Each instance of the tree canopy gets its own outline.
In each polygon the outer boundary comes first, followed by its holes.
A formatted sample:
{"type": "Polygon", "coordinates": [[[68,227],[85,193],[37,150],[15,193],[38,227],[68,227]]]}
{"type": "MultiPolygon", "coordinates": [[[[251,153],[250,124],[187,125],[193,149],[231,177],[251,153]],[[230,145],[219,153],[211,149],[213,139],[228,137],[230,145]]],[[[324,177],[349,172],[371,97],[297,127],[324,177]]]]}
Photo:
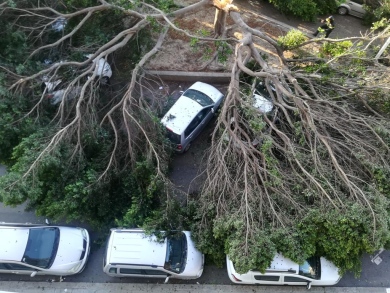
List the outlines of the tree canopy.
{"type": "Polygon", "coordinates": [[[80,219],[99,227],[115,224],[172,230],[190,227],[199,248],[220,264],[227,253],[240,273],[254,268],[265,269],[277,251],[299,262],[312,255],[325,256],[339,267],[342,273],[349,270],[359,273],[361,255],[389,245],[390,172],[389,81],[388,52],[375,59],[383,41],[389,37],[390,24],[385,19],[370,34],[343,39],[311,39],[295,29],[277,39],[244,22],[239,8],[231,1],[203,0],[181,8],[170,1],[99,1],[98,5],[89,1],[7,1],[0,5],[2,31],[1,46],[0,160],[9,166],[9,173],[0,180],[0,194],[5,203],[16,204],[26,201],[40,214],[55,218],[80,219]],[[167,177],[172,150],[159,121],[166,105],[166,98],[147,98],[153,81],[145,80],[144,66],[163,45],[166,37],[172,30],[213,47],[212,61],[231,72],[231,80],[215,126],[207,159],[206,179],[201,192],[183,207],[175,200],[177,192],[167,177]],[[95,58],[111,62],[121,56],[120,68],[132,72],[129,76],[119,74],[119,79],[128,79],[125,88],[114,93],[97,78],[95,58]],[[214,34],[210,37],[179,27],[177,20],[200,10],[215,11],[214,34]],[[47,102],[48,89],[40,90],[43,77],[51,83],[61,79],[62,101],[55,107],[47,102]],[[260,89],[266,92],[275,109],[266,115],[254,107],[252,96],[260,89]],[[228,66],[217,56],[231,51],[233,62],[228,66]],[[77,96],[70,95],[77,87],[77,96]]]}

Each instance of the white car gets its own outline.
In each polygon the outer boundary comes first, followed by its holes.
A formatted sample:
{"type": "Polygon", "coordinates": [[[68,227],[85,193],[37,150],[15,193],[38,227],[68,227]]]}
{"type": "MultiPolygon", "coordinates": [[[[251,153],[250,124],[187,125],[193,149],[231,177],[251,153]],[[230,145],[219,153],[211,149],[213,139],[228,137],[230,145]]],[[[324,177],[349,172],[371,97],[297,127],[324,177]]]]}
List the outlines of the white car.
{"type": "Polygon", "coordinates": [[[90,250],[90,238],[87,230],[83,228],[56,226],[13,225],[0,225],[0,273],[4,273],[27,274],[31,276],[40,275],[58,275],[62,276],[80,273],[84,269],[90,250]]]}
{"type": "MultiPolygon", "coordinates": [[[[110,79],[112,75],[112,70],[110,66],[107,61],[103,58],[98,59],[98,61],[95,57],[92,61],[93,62],[96,64],[95,70],[96,72],[96,76],[101,79],[104,84],[110,84],[110,79]]],[[[94,55],[92,54],[88,54],[84,56],[89,59],[90,58],[94,55]]]]}
{"type": "Polygon", "coordinates": [[[363,18],[366,12],[364,8],[363,7],[364,1],[362,0],[356,0],[352,1],[347,1],[339,6],[337,10],[340,15],[345,15],[349,14],[360,18],[363,18]]]}
{"type": "Polygon", "coordinates": [[[198,278],[202,275],[204,264],[204,255],[196,249],[195,245],[190,236],[190,232],[186,231],[181,232],[176,236],[167,237],[163,242],[158,242],[155,236],[148,237],[142,229],[119,229],[113,228],[109,237],[103,263],[103,271],[110,276],[115,277],[137,277],[160,278],[165,278],[166,283],[169,278],[184,279],[194,279],[198,278]]]}
{"type": "Polygon", "coordinates": [[[201,82],[197,82],[187,89],[165,115],[161,120],[162,124],[166,127],[168,137],[176,146],[175,151],[182,153],[188,150],[192,142],[200,133],[215,114],[224,97],[220,91],[211,85],[201,82]]]}
{"type": "MultiPolygon", "coordinates": [[[[256,90],[252,97],[250,101],[251,105],[260,113],[258,114],[263,114],[271,116],[274,111],[274,105],[268,93],[264,90],[261,91],[257,90],[256,90]]],[[[259,145],[261,143],[262,139],[261,137],[254,137],[249,143],[255,147],[259,145]]],[[[232,131],[235,127],[235,120],[233,116],[230,121],[230,125],[232,131]]],[[[228,132],[224,132],[223,138],[225,141],[229,141],[230,139],[228,132]]],[[[243,137],[242,143],[248,146],[248,142],[244,140],[244,138],[243,137]]],[[[239,148],[240,148],[240,143],[235,143],[234,145],[239,148]]]]}
{"type": "Polygon", "coordinates": [[[263,275],[260,271],[252,270],[240,275],[235,270],[233,262],[232,262],[227,255],[227,269],[230,280],[235,283],[240,284],[253,284],[276,285],[306,285],[308,289],[312,286],[329,286],[337,284],[340,279],[338,269],[334,264],[322,257],[312,257],[305,261],[304,264],[300,265],[287,258],[284,257],[280,254],[276,254],[269,268],[268,267],[263,275]]]}

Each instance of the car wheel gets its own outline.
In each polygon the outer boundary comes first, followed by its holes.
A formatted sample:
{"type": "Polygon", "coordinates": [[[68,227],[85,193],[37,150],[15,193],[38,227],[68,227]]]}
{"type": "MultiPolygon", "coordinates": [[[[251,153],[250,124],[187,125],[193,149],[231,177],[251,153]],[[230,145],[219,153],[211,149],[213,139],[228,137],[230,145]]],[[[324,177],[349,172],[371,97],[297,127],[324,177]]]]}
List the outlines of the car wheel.
{"type": "Polygon", "coordinates": [[[345,7],[339,7],[337,11],[338,11],[338,14],[343,15],[347,15],[348,13],[348,9],[345,7]]]}
{"type": "Polygon", "coordinates": [[[184,153],[185,153],[190,149],[191,143],[188,143],[183,152],[184,153]]]}

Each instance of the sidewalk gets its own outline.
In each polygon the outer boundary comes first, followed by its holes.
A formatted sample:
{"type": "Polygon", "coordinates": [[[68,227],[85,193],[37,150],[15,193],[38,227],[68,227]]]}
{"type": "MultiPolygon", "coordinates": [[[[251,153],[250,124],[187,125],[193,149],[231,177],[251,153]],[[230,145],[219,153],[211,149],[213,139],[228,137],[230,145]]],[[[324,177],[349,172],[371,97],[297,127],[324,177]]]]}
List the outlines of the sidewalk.
{"type": "Polygon", "coordinates": [[[63,282],[59,283],[25,282],[0,282],[0,293],[7,293],[11,292],[24,293],[59,293],[63,292],[70,293],[157,293],[169,293],[173,292],[180,293],[266,293],[270,292],[275,293],[295,293],[300,292],[323,293],[390,293],[390,289],[374,287],[312,287],[309,292],[305,287],[281,286],[257,286],[235,285],[189,285],[167,284],[150,284],[128,283],[72,283],[63,282]]]}

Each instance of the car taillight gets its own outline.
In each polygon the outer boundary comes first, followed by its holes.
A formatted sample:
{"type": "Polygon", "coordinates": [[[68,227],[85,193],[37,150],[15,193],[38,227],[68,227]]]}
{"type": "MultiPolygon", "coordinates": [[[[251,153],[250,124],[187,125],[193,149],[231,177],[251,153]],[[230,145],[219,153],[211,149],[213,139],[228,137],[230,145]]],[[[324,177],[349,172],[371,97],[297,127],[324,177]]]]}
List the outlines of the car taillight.
{"type": "Polygon", "coordinates": [[[240,282],[241,282],[243,281],[239,279],[233,274],[231,274],[231,275],[235,281],[240,282]]]}
{"type": "Polygon", "coordinates": [[[177,147],[178,150],[181,150],[182,149],[182,145],[180,144],[178,144],[177,147]]]}

